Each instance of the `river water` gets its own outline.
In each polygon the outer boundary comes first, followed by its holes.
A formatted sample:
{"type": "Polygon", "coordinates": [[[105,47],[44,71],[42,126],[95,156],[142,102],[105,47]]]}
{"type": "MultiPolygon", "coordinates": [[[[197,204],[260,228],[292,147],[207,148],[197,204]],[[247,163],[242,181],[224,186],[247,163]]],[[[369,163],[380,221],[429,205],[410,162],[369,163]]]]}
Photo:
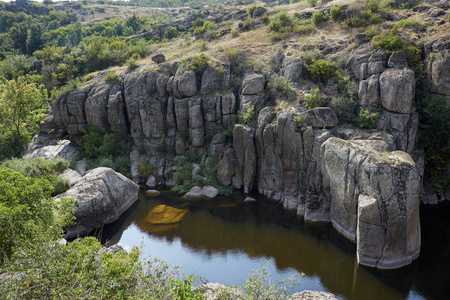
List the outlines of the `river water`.
{"type": "Polygon", "coordinates": [[[222,197],[206,201],[183,201],[174,193],[164,192],[156,197],[149,197],[142,190],[139,195],[139,201],[114,225],[103,228],[101,235],[103,243],[110,244],[118,243],[126,248],[141,246],[144,257],[156,257],[173,265],[182,265],[181,273],[188,274],[196,273],[211,282],[217,282],[232,285],[243,285],[246,279],[253,269],[260,269],[264,264],[271,273],[273,280],[277,282],[293,274],[302,275],[298,278],[301,284],[295,287],[292,292],[301,291],[306,289],[332,292],[340,299],[449,299],[450,291],[450,220],[445,217],[450,215],[450,206],[430,207],[421,207],[422,243],[421,255],[413,264],[403,269],[392,271],[380,271],[356,265],[355,245],[344,239],[329,224],[310,224],[298,221],[294,216],[285,214],[279,204],[268,201],[263,197],[253,195],[258,201],[254,203],[245,203],[243,195],[239,194],[232,197],[222,197]]]}

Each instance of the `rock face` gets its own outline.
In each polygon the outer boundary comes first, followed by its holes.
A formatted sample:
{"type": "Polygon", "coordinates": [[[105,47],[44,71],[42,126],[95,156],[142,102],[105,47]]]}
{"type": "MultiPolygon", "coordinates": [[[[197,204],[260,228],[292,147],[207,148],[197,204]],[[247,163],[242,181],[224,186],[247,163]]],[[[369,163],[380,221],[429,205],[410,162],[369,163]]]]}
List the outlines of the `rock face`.
{"type": "Polygon", "coordinates": [[[350,240],[356,242],[358,260],[360,264],[383,269],[397,268],[408,264],[418,257],[420,249],[419,192],[419,178],[414,161],[409,155],[401,151],[387,152],[379,152],[388,149],[384,142],[346,141],[336,138],[329,138],[321,147],[323,187],[330,205],[331,222],[338,231],[350,240]]]}
{"type": "Polygon", "coordinates": [[[78,147],[68,140],[60,140],[54,145],[43,146],[43,147],[33,150],[25,155],[24,158],[41,157],[49,159],[62,158],[68,161],[75,159],[78,154],[78,147]]]}
{"type": "Polygon", "coordinates": [[[257,94],[262,91],[263,91],[265,82],[265,79],[263,75],[255,74],[250,74],[245,77],[243,81],[243,85],[242,92],[243,95],[252,95],[257,94]]]}
{"type": "Polygon", "coordinates": [[[389,69],[382,73],[379,78],[380,86],[380,103],[385,109],[391,112],[407,114],[411,112],[412,105],[415,93],[415,86],[414,71],[407,69],[389,69]]]}
{"type": "MultiPolygon", "coordinates": [[[[338,127],[338,119],[333,109],[326,107],[307,110],[295,107],[277,110],[272,107],[273,99],[264,90],[266,78],[258,74],[247,74],[242,83],[242,90],[226,91],[230,70],[229,65],[216,63],[199,75],[184,64],[166,64],[157,73],[146,66],[125,70],[120,84],[107,84],[101,81],[90,83],[58,98],[53,105],[53,118],[42,132],[57,132],[62,136],[79,137],[90,121],[102,127],[105,132],[130,132],[134,145],[130,154],[132,181],[146,183],[150,186],[161,185],[175,186],[179,160],[188,156],[201,158],[201,162],[194,168],[192,179],[199,175],[200,166],[207,167],[212,158],[217,159],[217,179],[221,184],[241,189],[246,193],[256,191],[274,201],[278,201],[287,210],[307,222],[331,222],[338,231],[356,244],[358,260],[361,264],[384,269],[401,267],[415,259],[420,251],[420,227],[418,215],[418,199],[420,183],[418,168],[407,153],[413,153],[417,135],[418,121],[414,103],[414,73],[406,67],[403,52],[394,53],[389,57],[382,51],[363,46],[353,53],[347,63],[348,72],[359,87],[358,99],[363,109],[377,109],[379,114],[374,131],[358,133],[351,129],[338,127]],[[155,173],[151,179],[140,176],[138,164],[143,161],[155,166],[155,173]],[[235,122],[245,113],[251,115],[244,125],[235,122]]],[[[298,85],[303,84],[301,60],[279,54],[276,59],[282,67],[281,74],[298,85]]],[[[435,92],[448,93],[441,85],[445,80],[447,56],[437,56],[436,63],[430,62],[431,80],[436,85],[435,92]]],[[[185,196],[214,198],[218,193],[217,188],[196,186],[185,196]]],[[[85,231],[105,222],[92,217],[77,228],[85,231]]],[[[76,181],[74,187],[92,177],[91,173],[76,181]]],[[[117,209],[107,214],[116,215],[117,209]]],[[[334,90],[328,84],[325,90],[334,90]]],[[[99,195],[107,189],[102,187],[99,195]]]]}
{"type": "Polygon", "coordinates": [[[76,211],[75,209],[76,225],[68,230],[65,237],[70,239],[87,233],[106,224],[109,224],[118,219],[122,213],[126,211],[137,199],[138,195],[138,186],[127,178],[119,173],[109,168],[96,168],[76,181],[73,187],[64,193],[57,196],[57,198],[69,197],[73,197],[75,200],[76,211]]]}

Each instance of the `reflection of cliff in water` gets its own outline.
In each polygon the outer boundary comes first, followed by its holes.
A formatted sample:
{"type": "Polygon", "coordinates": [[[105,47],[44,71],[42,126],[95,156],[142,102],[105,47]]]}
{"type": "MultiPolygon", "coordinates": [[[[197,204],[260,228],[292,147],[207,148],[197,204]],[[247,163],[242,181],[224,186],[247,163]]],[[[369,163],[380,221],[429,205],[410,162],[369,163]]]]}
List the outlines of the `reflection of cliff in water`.
{"type": "MultiPolygon", "coordinates": [[[[140,204],[134,211],[133,221],[141,230],[146,232],[154,238],[170,241],[180,239],[184,247],[205,256],[212,257],[217,253],[240,252],[245,253],[251,257],[268,257],[273,258],[278,269],[294,268],[310,277],[318,276],[325,287],[330,291],[350,299],[404,299],[409,290],[411,280],[401,275],[401,281],[388,279],[401,293],[387,287],[364,268],[355,264],[355,246],[344,239],[332,229],[330,225],[304,224],[296,221],[295,216],[286,215],[279,204],[259,199],[258,203],[244,203],[242,196],[235,198],[220,198],[210,201],[182,201],[171,193],[163,193],[159,196],[151,198],[140,197],[140,204]],[[155,210],[161,213],[169,212],[169,219],[177,216],[172,223],[166,220],[161,228],[149,221],[149,217],[155,210]]],[[[121,232],[128,226],[123,223],[119,231],[121,232]]],[[[131,224],[128,219],[125,223],[131,224]]]]}
{"type": "Polygon", "coordinates": [[[221,198],[209,201],[187,202],[180,201],[178,197],[170,193],[162,193],[159,197],[150,198],[141,193],[137,204],[131,208],[115,223],[104,227],[100,232],[103,243],[114,244],[120,240],[123,232],[130,224],[135,223],[139,226],[153,208],[159,205],[165,205],[181,210],[188,210],[172,228],[167,227],[157,233],[147,233],[154,238],[171,241],[180,239],[184,247],[201,254],[211,257],[218,253],[243,252],[252,257],[272,257],[278,269],[293,268],[312,277],[316,276],[329,291],[343,296],[348,299],[405,299],[412,288],[429,299],[446,299],[450,291],[449,279],[450,275],[450,229],[448,217],[450,213],[450,205],[443,205],[434,208],[422,207],[421,214],[423,246],[418,260],[406,268],[393,271],[380,271],[359,266],[355,263],[355,246],[344,239],[328,225],[308,224],[296,222],[295,218],[286,215],[277,203],[272,203],[260,198],[258,203],[244,203],[241,195],[235,198],[221,198]]]}

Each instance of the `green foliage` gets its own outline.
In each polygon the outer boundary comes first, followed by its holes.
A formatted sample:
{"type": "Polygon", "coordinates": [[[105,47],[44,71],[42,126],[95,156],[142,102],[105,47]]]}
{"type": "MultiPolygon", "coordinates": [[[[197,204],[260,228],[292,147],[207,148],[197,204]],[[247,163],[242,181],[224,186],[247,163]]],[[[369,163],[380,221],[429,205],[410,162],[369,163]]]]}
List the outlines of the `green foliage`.
{"type": "Polygon", "coordinates": [[[17,79],[10,80],[0,84],[0,139],[4,144],[0,148],[0,159],[7,157],[16,156],[23,154],[30,139],[38,130],[40,124],[43,124],[43,119],[46,115],[46,111],[49,106],[47,100],[47,92],[43,85],[36,87],[36,85],[28,82],[24,76],[17,79]]]}
{"type": "Polygon", "coordinates": [[[249,67],[248,57],[246,53],[240,50],[236,50],[228,49],[227,51],[227,55],[229,59],[230,63],[230,69],[232,76],[239,77],[243,76],[245,72],[249,67]]]}
{"type": "Polygon", "coordinates": [[[140,161],[137,166],[139,174],[142,177],[147,178],[152,175],[154,175],[156,178],[157,172],[157,170],[155,166],[148,161],[140,161]]]}
{"type": "Polygon", "coordinates": [[[135,68],[139,67],[139,65],[135,59],[131,58],[127,61],[127,66],[128,68],[135,69],[135,68]]]}
{"type": "Polygon", "coordinates": [[[169,40],[174,38],[178,37],[178,32],[176,28],[172,26],[171,26],[167,28],[164,33],[164,38],[169,39],[169,40]]]}
{"type": "Polygon", "coordinates": [[[314,24],[310,23],[312,22],[308,20],[299,21],[301,20],[294,20],[284,11],[273,17],[272,17],[269,25],[270,33],[271,40],[276,41],[282,40],[294,34],[307,34],[314,30],[315,28],[314,24]]]}
{"type": "Polygon", "coordinates": [[[231,33],[231,36],[235,38],[239,36],[239,31],[238,33],[237,29],[233,28],[230,33],[231,33]]]}
{"type": "Polygon", "coordinates": [[[194,31],[197,34],[204,34],[209,31],[215,30],[219,27],[213,22],[211,21],[204,21],[201,27],[196,27],[194,31]]]}
{"type": "Polygon", "coordinates": [[[247,10],[249,17],[253,17],[253,14],[256,9],[262,5],[259,4],[255,4],[246,8],[248,9],[247,10]]]}
{"type": "Polygon", "coordinates": [[[332,20],[335,21],[339,20],[339,19],[341,15],[341,6],[333,6],[330,10],[330,15],[332,20]]]}
{"type": "Polygon", "coordinates": [[[320,91],[317,87],[316,89],[311,89],[310,94],[305,96],[306,106],[306,108],[311,109],[317,107],[323,107],[327,105],[327,97],[323,95],[321,95],[320,91]]]}
{"type": "Polygon", "coordinates": [[[319,0],[306,0],[307,4],[308,3],[313,7],[315,7],[318,1],[319,0]]]}
{"type": "Polygon", "coordinates": [[[420,120],[419,127],[419,145],[424,146],[425,156],[425,176],[426,184],[444,193],[450,186],[450,178],[444,176],[447,164],[450,158],[450,146],[447,139],[450,135],[450,109],[446,104],[445,100],[441,98],[427,96],[420,100],[418,108],[420,120]]]}
{"type": "Polygon", "coordinates": [[[272,79],[268,84],[269,89],[272,91],[276,91],[276,92],[281,94],[287,98],[291,98],[290,97],[293,92],[292,87],[292,83],[287,80],[284,76],[277,76],[272,79]]]}
{"type": "Polygon", "coordinates": [[[203,19],[200,18],[200,17],[196,17],[198,18],[193,22],[192,23],[193,26],[196,27],[202,27],[204,23],[203,19]]]}
{"type": "Polygon", "coordinates": [[[315,26],[318,26],[326,22],[327,18],[322,12],[318,11],[317,11],[313,13],[312,17],[312,21],[315,26]]]}
{"type": "Polygon", "coordinates": [[[105,82],[111,84],[115,84],[120,83],[120,80],[119,75],[113,72],[112,72],[105,74],[105,82]]]}
{"type": "Polygon", "coordinates": [[[380,33],[380,31],[378,29],[370,28],[368,29],[363,33],[367,36],[366,37],[371,39],[375,36],[379,35],[380,33]]]}
{"type": "Polygon", "coordinates": [[[369,10],[374,13],[378,12],[380,7],[380,0],[370,0],[366,3],[365,7],[369,10]]]}
{"type": "Polygon", "coordinates": [[[193,186],[194,186],[193,184],[189,182],[185,182],[185,183],[178,185],[175,186],[171,188],[171,192],[173,192],[177,193],[181,195],[183,195],[190,191],[193,186]]]}
{"type": "Polygon", "coordinates": [[[388,50],[387,54],[389,55],[394,52],[402,50],[405,51],[407,59],[408,64],[417,74],[418,72],[417,68],[420,61],[420,57],[421,51],[416,47],[414,45],[407,42],[398,36],[398,30],[402,26],[407,26],[408,22],[402,23],[398,27],[394,26],[394,28],[387,34],[380,34],[373,37],[372,41],[372,45],[377,48],[384,48],[388,50]]]}
{"type": "Polygon", "coordinates": [[[129,154],[131,150],[131,139],[129,135],[123,134],[105,134],[101,128],[93,123],[89,123],[88,127],[81,140],[80,145],[80,150],[81,156],[93,160],[93,167],[99,165],[107,167],[110,167],[126,176],[131,177],[130,171],[129,154]]]}
{"type": "Polygon", "coordinates": [[[182,158],[177,161],[176,161],[175,165],[177,168],[177,170],[173,175],[175,182],[179,185],[190,183],[192,179],[192,175],[193,167],[190,161],[186,158],[182,158]]]}
{"type": "Polygon", "coordinates": [[[358,119],[357,122],[359,127],[361,128],[365,128],[370,129],[375,128],[377,119],[379,114],[379,112],[375,110],[371,109],[372,110],[365,110],[361,109],[359,113],[358,119]]]}
{"type": "Polygon", "coordinates": [[[202,53],[202,54],[193,57],[183,62],[189,62],[186,67],[187,70],[192,70],[198,74],[202,74],[205,71],[209,64],[208,60],[209,60],[207,56],[206,55],[202,53]]]}
{"type": "Polygon", "coordinates": [[[288,289],[289,290],[300,284],[297,279],[297,275],[292,275],[286,279],[279,282],[273,282],[271,278],[271,274],[267,266],[264,266],[264,264],[268,264],[268,262],[263,262],[263,265],[259,270],[252,269],[253,273],[249,274],[249,278],[246,279],[244,286],[242,289],[246,295],[246,299],[284,299],[289,297],[288,289]]]}
{"type": "Polygon", "coordinates": [[[347,97],[343,96],[345,97],[332,98],[329,105],[335,112],[337,116],[340,123],[346,123],[353,124],[357,122],[357,118],[358,104],[353,97],[347,97]]]}
{"type": "Polygon", "coordinates": [[[325,83],[329,80],[337,76],[336,67],[335,63],[333,62],[320,59],[317,60],[313,59],[311,64],[306,64],[306,70],[310,77],[314,82],[320,82],[325,83]]]}
{"type": "Polygon", "coordinates": [[[200,299],[200,294],[192,289],[192,285],[204,282],[195,275],[180,276],[178,267],[171,268],[166,263],[156,259],[149,261],[140,260],[141,251],[135,246],[129,253],[121,251],[114,254],[106,251],[100,251],[100,244],[94,237],[89,237],[82,240],[76,240],[67,245],[61,245],[57,243],[42,243],[39,250],[31,251],[23,255],[20,266],[13,264],[8,265],[8,271],[12,273],[20,272],[21,276],[8,276],[0,284],[1,293],[11,299],[52,299],[56,295],[61,298],[74,299],[165,299],[170,293],[174,299],[200,299]]]}
{"type": "Polygon", "coordinates": [[[53,189],[51,184],[46,179],[29,177],[8,168],[0,167],[0,266],[9,260],[13,261],[18,252],[23,252],[47,239],[52,241],[60,237],[62,232],[61,230],[63,225],[67,225],[71,218],[67,216],[73,214],[73,209],[69,209],[68,202],[69,204],[70,200],[62,200],[58,205],[50,196],[53,189]],[[65,213],[62,209],[68,209],[65,213]]]}
{"type": "Polygon", "coordinates": [[[296,129],[295,127],[296,132],[300,133],[306,130],[307,126],[304,122],[303,118],[299,116],[294,116],[294,118],[293,119],[296,124],[296,129]]]}
{"type": "Polygon", "coordinates": [[[253,106],[247,106],[244,112],[239,111],[238,114],[240,113],[240,118],[244,124],[249,124],[255,121],[256,121],[256,114],[255,107],[253,106]]]}
{"type": "Polygon", "coordinates": [[[37,178],[41,178],[46,180],[53,186],[52,195],[55,195],[63,192],[70,188],[70,187],[67,181],[63,179],[58,177],[59,173],[61,172],[69,166],[69,162],[63,159],[59,159],[49,160],[42,158],[29,158],[27,159],[16,159],[6,160],[1,163],[0,167],[7,168],[14,170],[22,174],[27,177],[37,178]]]}

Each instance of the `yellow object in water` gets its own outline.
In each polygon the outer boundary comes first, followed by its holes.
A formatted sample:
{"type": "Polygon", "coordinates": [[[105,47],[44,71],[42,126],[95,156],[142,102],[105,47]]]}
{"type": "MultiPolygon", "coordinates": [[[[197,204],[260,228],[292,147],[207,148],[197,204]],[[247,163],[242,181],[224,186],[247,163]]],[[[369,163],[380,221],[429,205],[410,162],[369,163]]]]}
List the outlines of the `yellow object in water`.
{"type": "Polygon", "coordinates": [[[165,205],[158,205],[149,212],[145,218],[145,221],[154,224],[171,224],[179,222],[183,216],[187,213],[188,209],[180,209],[165,205]]]}

